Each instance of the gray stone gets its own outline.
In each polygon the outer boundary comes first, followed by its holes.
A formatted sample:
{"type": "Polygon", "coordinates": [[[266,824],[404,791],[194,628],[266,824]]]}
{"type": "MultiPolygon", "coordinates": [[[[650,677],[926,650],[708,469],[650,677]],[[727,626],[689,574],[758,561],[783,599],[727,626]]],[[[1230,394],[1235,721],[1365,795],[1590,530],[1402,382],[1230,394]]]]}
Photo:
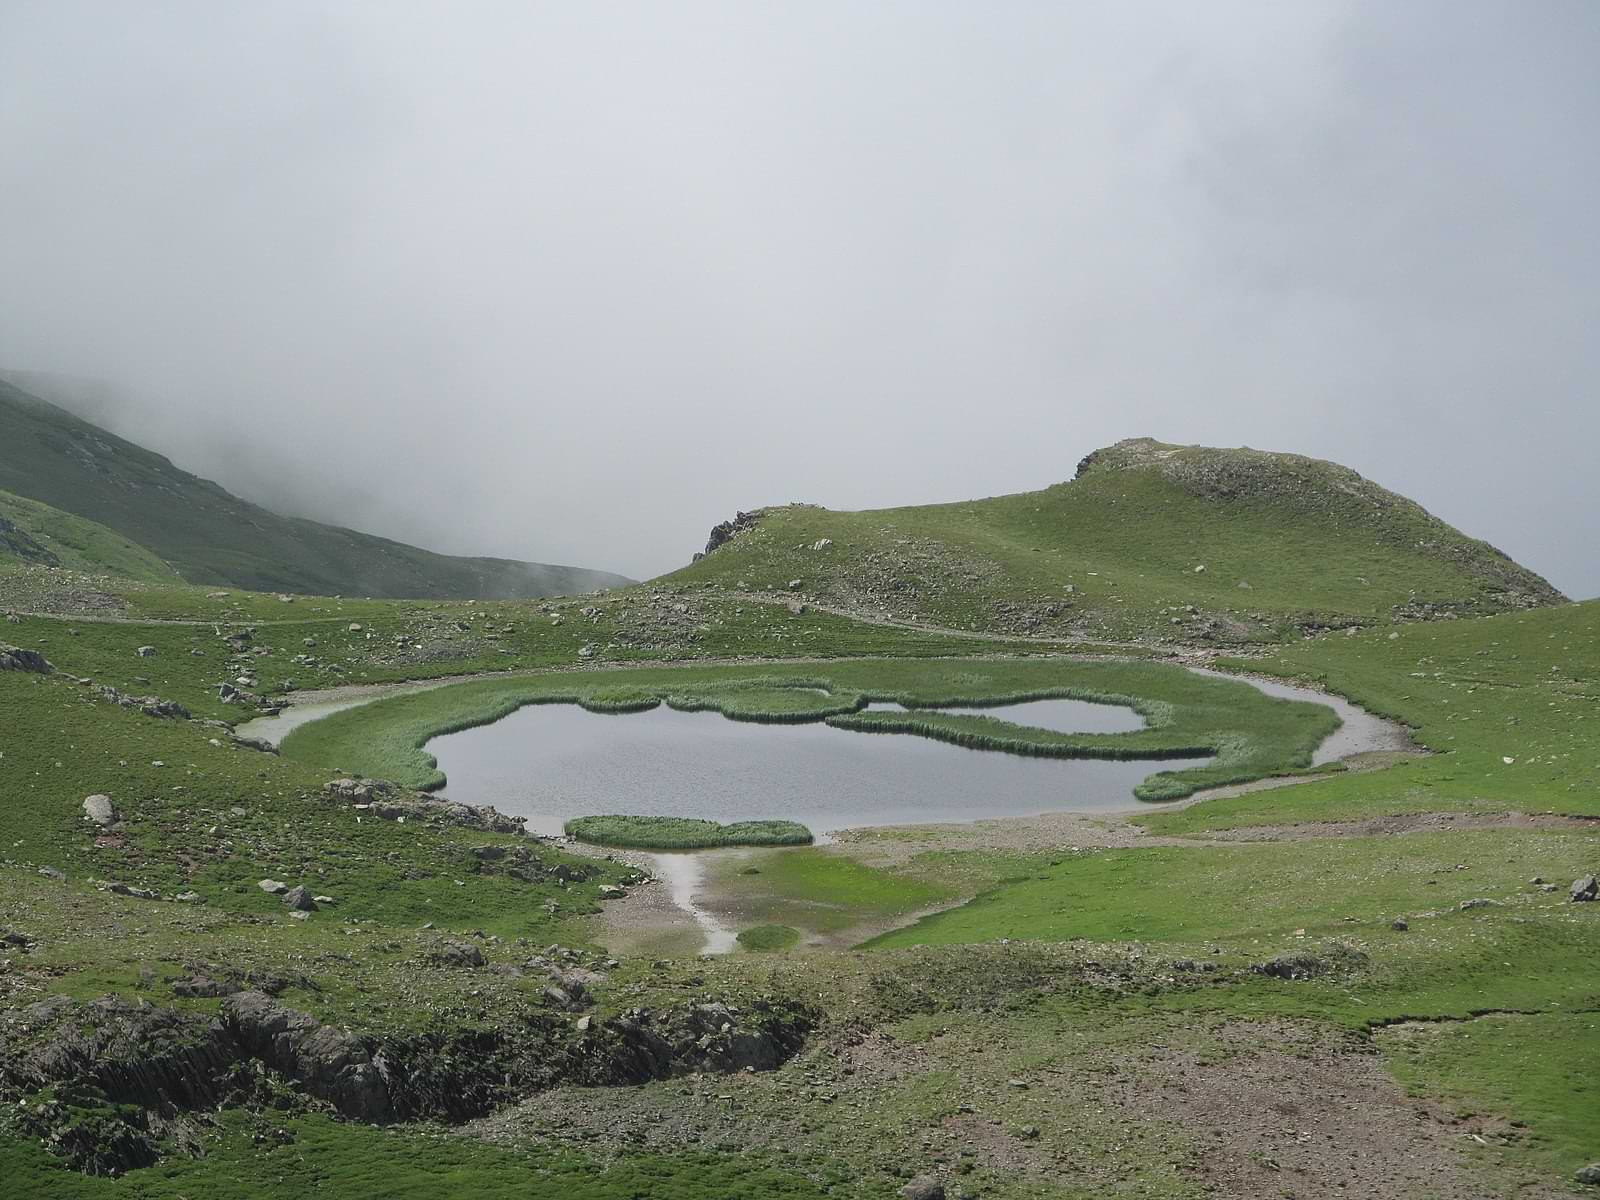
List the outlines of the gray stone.
{"type": "Polygon", "coordinates": [[[35,651],[8,645],[0,644],[0,671],[10,670],[46,674],[52,673],[54,668],[44,656],[35,651]]]}
{"type": "Polygon", "coordinates": [[[906,1200],[945,1200],[945,1189],[943,1183],[936,1177],[929,1175],[918,1175],[901,1188],[899,1194],[906,1200]]]}
{"type": "Polygon", "coordinates": [[[1391,922],[1391,928],[1396,931],[1405,931],[1409,929],[1409,924],[1404,918],[1398,918],[1391,922]]]}
{"type": "Polygon", "coordinates": [[[258,881],[258,887],[265,892],[275,895],[281,895],[289,890],[286,883],[268,878],[258,881]]]}
{"type": "Polygon", "coordinates": [[[82,804],[85,817],[100,827],[107,827],[115,823],[118,818],[116,810],[110,797],[103,794],[95,794],[87,797],[82,804]]]}
{"type": "Polygon", "coordinates": [[[65,873],[59,869],[52,866],[44,866],[39,868],[38,873],[41,876],[58,882],[65,881],[67,877],[65,873]]]}
{"type": "Polygon", "coordinates": [[[136,656],[143,658],[155,657],[157,652],[154,646],[145,645],[141,646],[136,649],[136,656]]]}
{"type": "Polygon", "coordinates": [[[1497,902],[1487,898],[1480,897],[1462,901],[1459,906],[1459,910],[1463,911],[1486,907],[1497,906],[1497,902]]]}
{"type": "Polygon", "coordinates": [[[485,966],[485,959],[480,949],[471,943],[458,941],[447,941],[428,956],[437,965],[459,967],[478,968],[485,966]]]}
{"type": "Polygon", "coordinates": [[[1575,1174],[1576,1181],[1587,1185],[1600,1186],[1600,1162],[1596,1162],[1579,1169],[1575,1174]]]}
{"type": "Polygon", "coordinates": [[[1593,873],[1573,881],[1569,893],[1571,902],[1584,902],[1595,901],[1600,895],[1600,882],[1593,873]]]}
{"type": "Polygon", "coordinates": [[[158,893],[152,890],[133,886],[118,882],[110,885],[109,890],[113,893],[143,900],[155,900],[159,898],[158,893]]]}
{"type": "Polygon", "coordinates": [[[316,911],[318,906],[308,889],[301,885],[290,889],[282,894],[282,900],[284,904],[292,909],[302,912],[316,911]]]}

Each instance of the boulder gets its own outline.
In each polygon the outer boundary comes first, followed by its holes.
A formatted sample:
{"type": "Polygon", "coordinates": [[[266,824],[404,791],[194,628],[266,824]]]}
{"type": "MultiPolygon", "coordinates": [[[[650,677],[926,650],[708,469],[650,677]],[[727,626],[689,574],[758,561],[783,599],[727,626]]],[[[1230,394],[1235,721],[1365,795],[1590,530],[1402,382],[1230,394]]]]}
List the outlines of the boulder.
{"type": "Polygon", "coordinates": [[[282,901],[287,907],[300,912],[307,912],[316,911],[318,906],[308,889],[301,885],[285,891],[281,897],[282,901]]]}
{"type": "Polygon", "coordinates": [[[10,670],[46,674],[52,673],[54,668],[44,656],[35,651],[8,645],[0,644],[0,671],[10,670]]]}
{"type": "Polygon", "coordinates": [[[907,1200],[945,1200],[946,1193],[943,1183],[936,1177],[929,1175],[918,1175],[900,1189],[900,1195],[907,1200]]]}
{"type": "Polygon", "coordinates": [[[1595,901],[1600,895],[1600,882],[1593,873],[1573,881],[1569,893],[1571,902],[1588,902],[1595,901]]]}
{"type": "Polygon", "coordinates": [[[110,797],[103,794],[95,794],[87,797],[81,804],[86,818],[102,828],[112,826],[118,819],[118,814],[110,797]]]}
{"type": "Polygon", "coordinates": [[[286,893],[289,889],[287,884],[270,878],[266,878],[258,881],[258,887],[269,894],[280,895],[286,893]]]}
{"type": "Polygon", "coordinates": [[[136,649],[136,656],[143,658],[147,658],[156,656],[156,647],[148,645],[140,646],[136,649]]]}
{"type": "Polygon", "coordinates": [[[1594,1186],[1600,1186],[1600,1162],[1595,1162],[1579,1169],[1575,1174],[1575,1178],[1578,1183],[1594,1186]]]}

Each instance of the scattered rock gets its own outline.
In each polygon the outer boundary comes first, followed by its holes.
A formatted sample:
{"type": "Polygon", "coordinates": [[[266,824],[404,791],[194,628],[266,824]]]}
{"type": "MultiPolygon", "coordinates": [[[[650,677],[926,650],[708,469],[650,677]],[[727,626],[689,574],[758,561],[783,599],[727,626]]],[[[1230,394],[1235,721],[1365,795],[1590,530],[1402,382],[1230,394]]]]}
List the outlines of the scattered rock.
{"type": "Polygon", "coordinates": [[[599,898],[603,900],[608,899],[618,899],[625,898],[628,894],[625,888],[614,885],[607,884],[600,887],[599,892],[599,898]]]}
{"type": "Polygon", "coordinates": [[[185,891],[175,895],[174,900],[179,903],[186,903],[190,904],[203,902],[203,898],[199,893],[192,891],[185,891]]]}
{"type": "Polygon", "coordinates": [[[287,884],[270,878],[266,878],[258,881],[258,887],[269,894],[280,895],[286,893],[289,889],[287,884]]]}
{"type": "Polygon", "coordinates": [[[946,1193],[943,1183],[936,1177],[929,1175],[920,1175],[915,1177],[901,1188],[899,1194],[907,1200],[945,1200],[946,1193]]]}
{"type": "Polygon", "coordinates": [[[1304,951],[1286,953],[1260,963],[1251,964],[1250,970],[1255,973],[1287,980],[1305,980],[1329,974],[1339,969],[1363,966],[1369,961],[1366,953],[1347,947],[1341,947],[1328,954],[1322,955],[1304,951]]]}
{"type": "Polygon", "coordinates": [[[1391,928],[1396,931],[1406,931],[1410,928],[1408,922],[1402,918],[1398,918],[1391,922],[1391,928]]]}
{"type": "Polygon", "coordinates": [[[585,643],[578,651],[578,656],[583,659],[587,659],[592,657],[598,652],[598,647],[593,643],[585,643]]]}
{"type": "Polygon", "coordinates": [[[59,869],[52,866],[43,866],[38,869],[38,875],[57,882],[61,882],[65,881],[67,877],[65,873],[59,869]]]}
{"type": "Polygon", "coordinates": [[[318,906],[308,889],[301,885],[290,889],[281,894],[282,902],[291,909],[301,912],[317,911],[318,906]]]}
{"type": "Polygon", "coordinates": [[[1489,898],[1480,897],[1470,899],[1460,902],[1459,906],[1459,910],[1464,911],[1480,908],[1498,906],[1496,901],[1489,898]]]}
{"type": "Polygon", "coordinates": [[[801,588],[803,581],[797,578],[788,581],[787,586],[788,590],[795,591],[801,588]]]}
{"type": "Polygon", "coordinates": [[[103,828],[113,825],[118,819],[118,814],[110,797],[103,794],[89,795],[83,802],[82,806],[86,819],[103,828]]]}
{"type": "Polygon", "coordinates": [[[113,893],[143,900],[155,900],[159,898],[158,893],[150,889],[142,888],[119,882],[109,884],[108,890],[113,893]]]}
{"type": "Polygon", "coordinates": [[[1600,882],[1593,873],[1573,881],[1569,893],[1571,902],[1586,902],[1595,901],[1600,895],[1600,882]]]}
{"type": "Polygon", "coordinates": [[[143,658],[148,658],[156,656],[156,647],[148,645],[141,646],[136,649],[136,656],[143,658]]]}
{"type": "Polygon", "coordinates": [[[1580,1168],[1575,1174],[1576,1181],[1582,1184],[1600,1186],[1600,1162],[1595,1162],[1580,1168]]]}
{"type": "Polygon", "coordinates": [[[471,943],[456,941],[447,941],[428,955],[430,961],[437,965],[451,967],[478,968],[485,966],[485,958],[480,949],[471,943]]]}
{"type": "Polygon", "coordinates": [[[811,547],[813,551],[820,551],[825,549],[833,544],[832,539],[828,538],[822,538],[817,541],[811,547]]]}

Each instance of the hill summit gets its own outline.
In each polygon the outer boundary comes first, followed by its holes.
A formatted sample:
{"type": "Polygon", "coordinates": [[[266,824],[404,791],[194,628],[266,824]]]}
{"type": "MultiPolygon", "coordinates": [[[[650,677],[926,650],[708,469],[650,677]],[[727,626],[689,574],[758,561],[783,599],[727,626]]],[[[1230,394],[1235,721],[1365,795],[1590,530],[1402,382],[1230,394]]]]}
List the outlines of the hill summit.
{"type": "Polygon", "coordinates": [[[1298,455],[1170,444],[1137,437],[1094,451],[1080,462],[1074,479],[1037,491],[957,503],[846,512],[799,504],[758,509],[717,527],[707,552],[670,579],[755,592],[783,591],[826,607],[965,629],[1060,636],[1249,643],[1330,628],[1503,612],[1564,602],[1551,584],[1482,541],[1470,538],[1411,501],[1340,465],[1298,455]]]}

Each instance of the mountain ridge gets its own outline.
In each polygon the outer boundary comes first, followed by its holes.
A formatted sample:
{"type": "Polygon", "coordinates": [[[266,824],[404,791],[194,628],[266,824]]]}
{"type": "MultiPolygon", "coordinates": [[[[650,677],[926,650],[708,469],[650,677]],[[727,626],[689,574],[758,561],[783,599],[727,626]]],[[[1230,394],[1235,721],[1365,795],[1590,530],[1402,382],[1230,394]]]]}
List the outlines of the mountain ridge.
{"type": "Polygon", "coordinates": [[[303,518],[282,516],[231,493],[217,483],[182,470],[163,455],[107,431],[0,378],[0,489],[105,526],[163,559],[188,582],[271,591],[428,599],[513,599],[584,592],[633,582],[620,574],[587,568],[489,557],[443,555],[391,539],[303,518]]]}

